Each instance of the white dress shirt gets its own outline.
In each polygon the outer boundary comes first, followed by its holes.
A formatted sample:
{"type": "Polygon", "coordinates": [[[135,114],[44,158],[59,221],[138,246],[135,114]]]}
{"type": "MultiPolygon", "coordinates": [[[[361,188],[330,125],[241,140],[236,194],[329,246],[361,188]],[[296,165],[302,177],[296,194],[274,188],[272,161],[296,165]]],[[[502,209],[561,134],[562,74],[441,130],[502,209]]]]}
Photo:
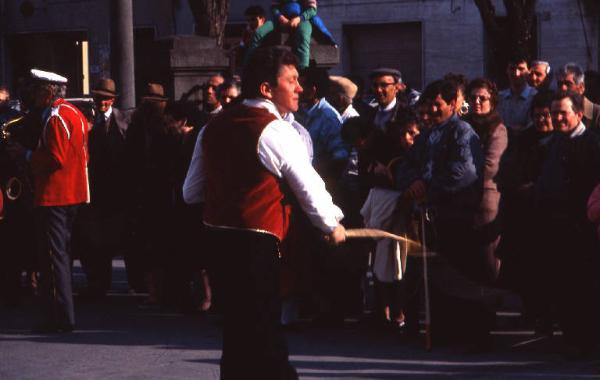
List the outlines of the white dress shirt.
{"type": "MultiPolygon", "coordinates": [[[[306,147],[296,129],[282,118],[273,103],[265,99],[247,99],[242,102],[246,106],[266,109],[278,118],[266,126],[259,137],[257,153],[260,161],[265,168],[277,177],[285,179],[298,201],[301,207],[312,223],[323,232],[330,233],[336,228],[343,215],[342,211],[333,203],[331,196],[326,190],[324,182],[311,165],[306,147]]],[[[198,203],[203,200],[203,189],[205,177],[205,170],[203,162],[202,140],[204,130],[202,130],[197,139],[191,163],[184,183],[183,190],[184,201],[189,204],[198,203]]]]}
{"type": "Polygon", "coordinates": [[[289,114],[283,115],[283,119],[292,125],[296,131],[297,131],[305,146],[309,157],[309,161],[312,163],[314,151],[313,148],[312,140],[309,133],[305,127],[295,120],[294,114],[290,112],[289,114]]]}
{"type": "Polygon", "coordinates": [[[380,105],[378,108],[373,122],[376,127],[384,131],[386,130],[386,126],[387,122],[391,119],[393,110],[397,102],[395,97],[387,106],[382,108],[380,105]]]}
{"type": "Polygon", "coordinates": [[[358,112],[353,106],[351,103],[344,111],[341,116],[342,123],[343,123],[350,118],[357,117],[359,117],[360,116],[358,112]]]}

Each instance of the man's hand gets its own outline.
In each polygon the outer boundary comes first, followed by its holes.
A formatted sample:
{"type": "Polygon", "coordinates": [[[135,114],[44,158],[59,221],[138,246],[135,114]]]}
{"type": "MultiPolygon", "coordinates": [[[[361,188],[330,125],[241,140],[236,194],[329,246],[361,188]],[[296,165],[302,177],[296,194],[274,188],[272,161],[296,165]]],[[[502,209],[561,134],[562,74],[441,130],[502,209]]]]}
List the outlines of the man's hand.
{"type": "Polygon", "coordinates": [[[421,180],[417,180],[411,184],[406,190],[404,194],[408,198],[418,202],[419,201],[424,200],[426,193],[426,187],[425,183],[421,180]]]}
{"type": "Polygon", "coordinates": [[[296,29],[299,25],[301,21],[300,17],[295,17],[289,21],[289,27],[292,29],[296,29]]]}
{"type": "Polygon", "coordinates": [[[284,27],[289,25],[290,24],[290,20],[284,16],[282,15],[280,15],[278,20],[281,26],[284,27]]]}
{"type": "Polygon", "coordinates": [[[334,245],[338,245],[346,240],[346,231],[343,225],[339,224],[338,224],[334,231],[329,234],[326,238],[330,244],[334,245]]]}

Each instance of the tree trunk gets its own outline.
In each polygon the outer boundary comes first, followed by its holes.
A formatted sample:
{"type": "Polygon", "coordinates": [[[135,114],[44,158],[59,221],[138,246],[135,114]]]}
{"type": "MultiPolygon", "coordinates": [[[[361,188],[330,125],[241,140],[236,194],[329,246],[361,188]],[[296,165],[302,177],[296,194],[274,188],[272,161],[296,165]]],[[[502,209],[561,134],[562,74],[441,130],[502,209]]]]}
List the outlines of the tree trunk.
{"type": "Polygon", "coordinates": [[[491,0],[473,0],[479,10],[485,29],[492,41],[495,55],[499,54],[504,56],[515,55],[524,56],[529,59],[529,49],[532,39],[532,30],[534,23],[536,0],[504,0],[504,4],[506,9],[506,24],[502,26],[499,25],[496,16],[496,10],[491,0]]]}
{"type": "Polygon", "coordinates": [[[509,60],[514,57],[521,57],[528,60],[532,58],[532,49],[534,52],[536,47],[532,46],[533,36],[532,32],[534,23],[536,0],[504,0],[503,2],[506,9],[506,23],[499,24],[495,8],[492,0],[473,0],[480,13],[485,30],[491,42],[490,46],[493,58],[498,67],[498,72],[502,71],[509,60]]]}
{"type": "Polygon", "coordinates": [[[213,37],[217,39],[218,46],[222,46],[225,27],[227,20],[230,0],[188,0],[189,5],[193,15],[196,25],[196,34],[203,36],[213,37]]]}

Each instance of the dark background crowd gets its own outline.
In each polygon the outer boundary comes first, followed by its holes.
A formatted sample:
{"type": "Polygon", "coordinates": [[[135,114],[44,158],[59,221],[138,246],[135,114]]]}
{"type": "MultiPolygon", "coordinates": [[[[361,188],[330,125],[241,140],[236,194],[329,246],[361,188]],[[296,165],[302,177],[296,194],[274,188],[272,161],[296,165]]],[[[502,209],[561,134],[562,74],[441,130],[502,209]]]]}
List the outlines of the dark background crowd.
{"type": "MultiPolygon", "coordinates": [[[[334,76],[312,65],[300,71],[301,111],[284,116],[305,139],[313,164],[346,217],[342,222],[346,228],[378,227],[426,243],[431,252],[430,295],[434,343],[467,344],[478,350],[492,348],[491,331],[503,290],[516,293],[523,301],[523,323],[532,326],[539,335],[551,335],[557,327],[563,330],[566,346],[577,354],[588,354],[598,343],[599,289],[598,270],[600,205],[600,108],[597,89],[585,84],[592,75],[573,62],[557,69],[546,62],[514,57],[505,69],[510,86],[502,91],[488,78],[469,78],[453,72],[427,85],[422,94],[406,86],[400,71],[389,67],[373,71],[365,84],[358,78],[334,76]]],[[[90,202],[82,206],[73,222],[70,257],[80,259],[87,278],[87,288],[78,293],[77,302],[103,302],[111,286],[112,258],[124,257],[130,291],[148,295],[141,307],[166,308],[183,312],[219,312],[219,274],[211,272],[211,262],[219,253],[202,221],[202,200],[186,198],[184,185],[198,134],[211,119],[243,99],[241,78],[225,73],[211,77],[201,88],[194,87],[179,100],[169,99],[160,84],[149,84],[136,110],[118,110],[113,104],[118,98],[113,80],[103,79],[93,88],[93,103],[73,100],[86,118],[90,202]],[[189,100],[200,90],[202,102],[189,100]]],[[[402,248],[381,241],[355,240],[338,247],[330,247],[300,213],[289,236],[281,263],[282,324],[292,326],[308,318],[318,324],[335,325],[350,316],[359,316],[372,325],[418,336],[423,293],[421,259],[408,249],[408,258],[397,260],[394,250],[402,248]]],[[[13,98],[7,87],[0,87],[0,120],[5,132],[0,148],[0,184],[4,193],[0,238],[0,298],[4,305],[16,307],[27,292],[37,293],[39,264],[34,236],[34,178],[25,156],[38,148],[45,111],[38,86],[20,88],[13,98]]]]}

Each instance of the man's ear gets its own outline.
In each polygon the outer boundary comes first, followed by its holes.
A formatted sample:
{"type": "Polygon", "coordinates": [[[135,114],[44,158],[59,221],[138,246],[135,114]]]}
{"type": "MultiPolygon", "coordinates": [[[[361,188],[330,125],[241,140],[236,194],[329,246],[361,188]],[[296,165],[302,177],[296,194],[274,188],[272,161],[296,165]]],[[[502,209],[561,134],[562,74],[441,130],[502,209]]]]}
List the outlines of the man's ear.
{"type": "Polygon", "coordinates": [[[260,84],[259,89],[262,97],[267,99],[271,100],[273,96],[272,93],[272,89],[271,85],[267,82],[265,81],[260,84]]]}
{"type": "Polygon", "coordinates": [[[406,85],[402,82],[398,82],[397,84],[396,82],[396,87],[399,92],[403,92],[406,88],[406,85]]]}

